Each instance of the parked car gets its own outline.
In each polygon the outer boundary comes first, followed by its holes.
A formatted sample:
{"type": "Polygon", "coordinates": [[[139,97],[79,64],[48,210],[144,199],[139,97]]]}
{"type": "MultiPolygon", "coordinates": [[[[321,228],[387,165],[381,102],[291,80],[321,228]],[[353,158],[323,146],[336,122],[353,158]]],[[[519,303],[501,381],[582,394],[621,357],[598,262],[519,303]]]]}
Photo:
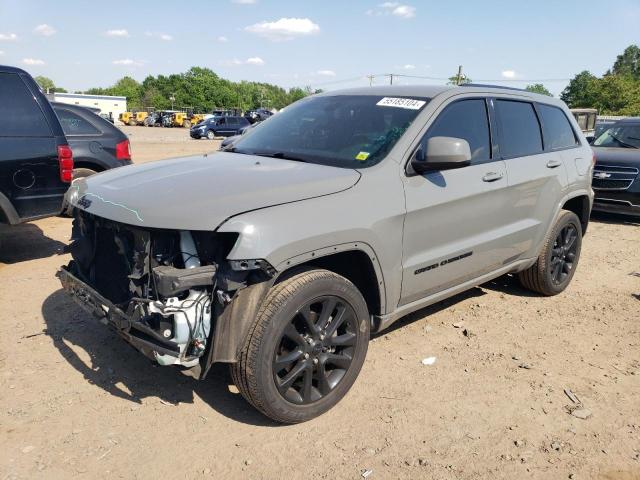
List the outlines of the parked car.
{"type": "Polygon", "coordinates": [[[607,212],[640,216],[640,117],[621,120],[612,125],[593,142],[592,146],[595,153],[596,163],[593,175],[593,188],[595,192],[594,210],[607,212]]]}
{"type": "Polygon", "coordinates": [[[592,143],[603,133],[617,122],[623,118],[620,118],[615,120],[598,118],[596,122],[594,132],[594,136],[590,143],[592,143]]]}
{"type": "Polygon", "coordinates": [[[190,129],[190,136],[195,139],[206,138],[211,140],[219,136],[227,137],[240,134],[242,130],[249,126],[250,124],[246,118],[238,116],[225,116],[221,117],[214,117],[203,121],[190,129]]]}
{"type": "Polygon", "coordinates": [[[371,331],[379,332],[407,314],[505,274],[516,274],[525,287],[546,296],[559,294],[568,286],[576,270],[592,204],[592,151],[566,105],[553,98],[524,91],[489,87],[384,86],[329,92],[302,99],[240,139],[232,151],[216,153],[215,161],[201,156],[158,162],[79,180],[71,262],[57,273],[65,290],[147,356],[162,365],[198,366],[203,379],[214,362],[230,363],[232,380],[252,406],[278,422],[293,423],[312,419],[333,407],[354,384],[366,356],[371,331]]]}
{"type": "Polygon", "coordinates": [[[249,111],[245,113],[245,118],[247,118],[250,123],[254,123],[263,121],[271,117],[273,114],[271,111],[261,108],[249,111]]]}
{"type": "Polygon", "coordinates": [[[143,125],[149,127],[162,126],[161,112],[155,111],[154,112],[150,112],[146,118],[144,120],[143,125]]]}
{"type": "Polygon", "coordinates": [[[0,223],[16,224],[59,214],[61,210],[63,197],[72,179],[74,166],[72,152],[59,121],[47,99],[33,79],[27,72],[14,67],[0,66],[0,160],[0,223]]]}
{"type": "Polygon", "coordinates": [[[251,124],[244,127],[239,130],[239,134],[233,136],[227,137],[222,141],[219,149],[224,150],[228,148],[234,144],[240,137],[250,131],[261,122],[251,124]]]}
{"type": "Polygon", "coordinates": [[[131,151],[129,138],[119,129],[106,120],[95,114],[85,107],[55,102],[51,102],[55,112],[59,119],[68,142],[74,153],[74,178],[83,177],[109,169],[131,164],[131,151]]]}

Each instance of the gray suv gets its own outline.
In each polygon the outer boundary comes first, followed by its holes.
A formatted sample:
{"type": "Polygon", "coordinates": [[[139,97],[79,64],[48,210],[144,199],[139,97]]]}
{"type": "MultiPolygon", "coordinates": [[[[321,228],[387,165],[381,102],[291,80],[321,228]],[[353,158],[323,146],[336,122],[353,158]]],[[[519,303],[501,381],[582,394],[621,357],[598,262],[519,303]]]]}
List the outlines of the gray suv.
{"type": "Polygon", "coordinates": [[[334,406],[353,385],[365,359],[370,333],[385,329],[400,317],[504,274],[516,274],[524,286],[543,295],[557,295],[567,287],[576,270],[592,204],[593,154],[566,105],[555,99],[522,91],[485,86],[445,87],[423,86],[391,86],[336,91],[308,97],[290,106],[218,154],[124,167],[74,182],[67,197],[75,208],[71,263],[57,273],[66,291],[136,348],[161,365],[196,367],[203,379],[214,362],[229,363],[234,382],[249,403],[277,422],[296,423],[316,417],[334,406]]]}

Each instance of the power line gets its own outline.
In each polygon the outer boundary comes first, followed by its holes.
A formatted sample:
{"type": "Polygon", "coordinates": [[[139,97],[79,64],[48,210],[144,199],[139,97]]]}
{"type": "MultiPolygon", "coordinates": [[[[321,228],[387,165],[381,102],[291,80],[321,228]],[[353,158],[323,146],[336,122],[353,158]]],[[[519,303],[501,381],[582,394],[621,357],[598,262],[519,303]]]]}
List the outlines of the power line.
{"type": "MultiPolygon", "coordinates": [[[[426,76],[395,73],[385,73],[381,74],[370,74],[344,79],[336,80],[313,84],[316,87],[360,81],[368,80],[371,87],[375,79],[380,78],[388,78],[392,85],[394,78],[403,78],[436,81],[449,81],[451,77],[426,76]]],[[[568,82],[572,78],[515,78],[511,79],[505,78],[495,79],[474,78],[473,82],[487,82],[510,83],[516,82],[525,83],[541,83],[568,82]]]]}

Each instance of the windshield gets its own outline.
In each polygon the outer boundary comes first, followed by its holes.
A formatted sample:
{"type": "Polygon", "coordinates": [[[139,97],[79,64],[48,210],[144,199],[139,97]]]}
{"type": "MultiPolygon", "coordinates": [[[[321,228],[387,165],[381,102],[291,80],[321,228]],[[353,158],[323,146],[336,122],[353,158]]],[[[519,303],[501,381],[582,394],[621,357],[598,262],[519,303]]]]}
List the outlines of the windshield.
{"type": "Polygon", "coordinates": [[[594,141],[593,145],[603,147],[626,148],[640,148],[640,124],[630,124],[628,125],[621,125],[612,127],[608,129],[603,133],[594,141]]]}
{"type": "Polygon", "coordinates": [[[394,98],[370,95],[311,96],[289,106],[237,141],[231,150],[237,153],[263,155],[347,168],[360,168],[372,166],[382,160],[396,143],[429,100],[425,98],[394,98]]]}

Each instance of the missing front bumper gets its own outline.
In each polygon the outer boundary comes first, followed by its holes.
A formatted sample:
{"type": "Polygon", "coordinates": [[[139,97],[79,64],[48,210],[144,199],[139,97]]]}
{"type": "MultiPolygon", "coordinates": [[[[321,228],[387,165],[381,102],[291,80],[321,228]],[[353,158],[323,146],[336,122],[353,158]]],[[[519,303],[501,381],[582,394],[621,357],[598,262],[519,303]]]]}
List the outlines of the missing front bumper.
{"type": "Polygon", "coordinates": [[[163,340],[151,329],[138,322],[132,320],[130,316],[119,307],[107,299],[63,267],[56,274],[60,281],[64,290],[85,310],[95,316],[103,323],[113,328],[125,340],[152,360],[157,360],[157,354],[166,355],[177,358],[180,354],[180,348],[174,343],[163,340]]]}

